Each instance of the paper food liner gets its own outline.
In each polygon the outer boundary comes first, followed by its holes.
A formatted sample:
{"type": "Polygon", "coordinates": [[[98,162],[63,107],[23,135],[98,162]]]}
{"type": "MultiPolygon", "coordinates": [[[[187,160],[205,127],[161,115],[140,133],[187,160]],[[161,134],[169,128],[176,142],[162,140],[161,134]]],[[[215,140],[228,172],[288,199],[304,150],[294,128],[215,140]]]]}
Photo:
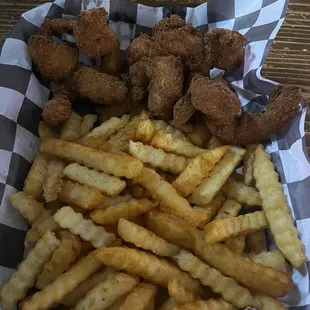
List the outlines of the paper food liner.
{"type": "MultiPolygon", "coordinates": [[[[50,97],[50,83],[42,79],[31,62],[27,47],[28,38],[37,31],[44,19],[60,17],[71,19],[83,10],[95,7],[104,7],[109,13],[109,25],[115,32],[120,40],[123,53],[133,39],[143,32],[149,34],[153,25],[170,14],[177,14],[196,27],[203,33],[217,27],[238,30],[246,39],[243,64],[233,73],[225,73],[224,77],[235,90],[241,102],[243,109],[253,112],[261,112],[266,104],[267,94],[275,83],[262,77],[260,72],[272,42],[283,22],[289,0],[218,0],[203,4],[195,8],[177,7],[159,7],[155,8],[129,2],[125,0],[83,0],[57,0],[52,3],[46,3],[23,14],[2,45],[0,60],[0,229],[0,286],[8,280],[23,257],[24,249],[23,243],[28,223],[10,204],[8,196],[23,189],[23,184],[39,145],[38,126],[41,116],[42,107],[50,97]]],[[[301,103],[302,111],[277,134],[264,143],[274,162],[298,228],[307,256],[310,257],[310,209],[308,204],[310,200],[310,168],[305,146],[305,135],[304,126],[306,111],[305,103],[301,103]]],[[[293,271],[294,288],[288,296],[282,299],[283,303],[291,309],[310,309],[309,278],[309,262],[307,261],[301,268],[293,271]]],[[[80,52],[80,61],[89,64],[93,61],[80,52]]],[[[72,36],[64,35],[62,39],[75,43],[72,36]]],[[[221,70],[213,69],[212,75],[222,74],[221,70]]]]}

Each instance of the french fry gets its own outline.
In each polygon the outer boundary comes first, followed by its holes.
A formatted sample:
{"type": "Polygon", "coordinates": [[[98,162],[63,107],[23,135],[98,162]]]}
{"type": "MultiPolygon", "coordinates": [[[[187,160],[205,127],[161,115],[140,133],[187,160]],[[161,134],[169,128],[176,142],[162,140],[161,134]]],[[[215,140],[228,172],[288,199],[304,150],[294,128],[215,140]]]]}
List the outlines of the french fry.
{"type": "Polygon", "coordinates": [[[165,121],[161,120],[151,120],[153,124],[155,129],[155,133],[160,132],[158,131],[163,131],[166,133],[171,134],[176,137],[184,141],[189,141],[185,135],[179,130],[172,126],[168,125],[165,121]]]}
{"type": "Polygon", "coordinates": [[[106,309],[114,303],[118,298],[127,293],[131,291],[137,283],[137,279],[124,273],[118,272],[109,275],[106,280],[100,283],[87,293],[88,294],[75,305],[74,310],[82,310],[87,309],[89,310],[106,309]]]}
{"type": "Polygon", "coordinates": [[[24,302],[21,306],[21,310],[37,310],[48,309],[53,305],[59,302],[70,292],[74,290],[77,286],[88,278],[92,274],[98,270],[102,265],[102,263],[91,255],[87,255],[89,256],[83,258],[74,265],[66,272],[58,277],[56,280],[44,288],[43,290],[36,293],[29,299],[24,302]]]}
{"type": "Polygon", "coordinates": [[[105,280],[108,276],[109,275],[115,272],[114,268],[108,266],[96,272],[89,277],[77,286],[74,290],[70,292],[62,299],[60,303],[67,306],[71,308],[81,299],[85,297],[88,292],[101,282],[105,280]]]}
{"type": "Polygon", "coordinates": [[[254,179],[253,178],[253,167],[254,159],[255,155],[254,154],[257,147],[257,145],[256,144],[253,144],[246,146],[246,152],[244,156],[243,163],[243,180],[245,185],[250,186],[252,185],[254,179]]]}
{"type": "Polygon", "coordinates": [[[156,256],[145,252],[134,249],[118,247],[110,247],[108,248],[103,248],[95,250],[92,254],[94,257],[100,260],[107,265],[111,265],[120,270],[124,270],[131,274],[139,276],[153,283],[163,287],[167,287],[170,280],[173,278],[177,279],[185,288],[191,292],[198,294],[200,291],[200,286],[199,281],[192,279],[187,273],[183,272],[166,260],[157,258],[156,256]]]}
{"type": "Polygon", "coordinates": [[[219,191],[226,181],[230,175],[241,161],[246,150],[238,147],[231,147],[226,153],[207,177],[202,180],[201,184],[196,187],[189,199],[191,203],[196,204],[202,206],[207,204],[211,202],[213,198],[219,191]]]}
{"type": "Polygon", "coordinates": [[[174,187],[169,183],[163,180],[156,172],[151,169],[143,168],[141,172],[138,177],[134,178],[134,182],[135,181],[143,186],[156,199],[162,202],[164,206],[168,208],[171,212],[175,214],[196,226],[203,221],[209,217],[209,213],[202,209],[192,209],[188,201],[179,195],[174,187]]]}
{"type": "Polygon", "coordinates": [[[104,196],[100,192],[100,191],[94,188],[84,185],[82,185],[76,182],[68,181],[64,180],[61,190],[59,194],[59,199],[69,204],[73,204],[78,206],[86,210],[90,210],[94,208],[100,204],[104,201],[104,196]]]}
{"type": "Polygon", "coordinates": [[[279,302],[273,298],[266,296],[257,296],[256,298],[262,303],[262,307],[259,309],[264,310],[285,310],[286,308],[279,302]]]}
{"type": "Polygon", "coordinates": [[[127,297],[125,301],[121,307],[120,306],[120,310],[133,310],[131,309],[140,310],[147,310],[149,305],[154,299],[155,296],[158,290],[156,286],[152,284],[146,283],[139,283],[127,297]]]}
{"type": "Polygon", "coordinates": [[[145,145],[140,142],[136,142],[130,141],[129,144],[129,150],[130,154],[139,159],[144,163],[150,164],[154,167],[159,168],[165,171],[168,171],[174,174],[180,174],[186,167],[189,163],[189,159],[183,156],[179,156],[171,153],[165,153],[162,149],[158,149],[148,145],[145,145]]]}
{"type": "Polygon", "coordinates": [[[81,251],[81,243],[80,239],[76,236],[71,234],[66,234],[63,238],[58,248],[54,252],[52,256],[51,260],[46,263],[45,264],[42,271],[38,276],[36,282],[36,288],[42,289],[46,286],[51,283],[60,275],[64,272],[68,270],[72,262],[74,262],[79,255],[81,251]]]}
{"type": "Polygon", "coordinates": [[[259,145],[255,152],[255,157],[253,167],[253,173],[260,196],[262,200],[262,206],[268,220],[273,237],[278,248],[282,253],[286,259],[288,259],[293,266],[297,268],[301,266],[305,262],[307,258],[303,251],[303,247],[302,243],[298,237],[298,231],[294,224],[294,220],[290,213],[290,208],[287,203],[285,194],[282,189],[282,185],[279,181],[279,175],[274,171],[275,167],[271,160],[270,155],[265,152],[262,145],[259,145]]]}
{"type": "Polygon", "coordinates": [[[222,189],[226,196],[239,202],[243,204],[246,204],[251,206],[258,205],[256,206],[261,206],[262,202],[258,191],[254,188],[249,186],[247,186],[243,183],[237,181],[232,178],[228,178],[227,182],[226,182],[222,188],[222,189]]]}
{"type": "Polygon", "coordinates": [[[62,173],[64,168],[66,164],[63,161],[56,158],[53,158],[49,160],[47,168],[47,173],[45,174],[49,175],[53,173],[62,173]]]}
{"type": "Polygon", "coordinates": [[[110,153],[118,155],[122,155],[123,156],[128,155],[128,154],[122,151],[114,144],[109,141],[102,141],[100,145],[99,150],[103,151],[104,152],[110,153]]]}
{"type": "Polygon", "coordinates": [[[172,297],[171,297],[167,299],[162,305],[159,310],[171,310],[175,309],[176,305],[177,305],[175,301],[172,297]]]}
{"type": "Polygon", "coordinates": [[[57,210],[66,205],[66,203],[59,200],[54,200],[56,201],[52,201],[45,204],[45,207],[46,211],[51,211],[51,214],[55,214],[57,211],[57,210]]]}
{"type": "Polygon", "coordinates": [[[127,299],[128,294],[126,294],[122,296],[115,301],[111,306],[106,309],[108,310],[120,310],[120,308],[125,301],[126,297],[127,299]]]}
{"type": "Polygon", "coordinates": [[[238,202],[232,199],[229,199],[229,198],[225,200],[221,208],[219,209],[217,214],[214,218],[214,220],[218,220],[223,219],[234,217],[238,215],[242,207],[242,205],[238,202]]]}
{"type": "Polygon", "coordinates": [[[142,142],[144,144],[149,144],[155,134],[155,127],[151,120],[149,119],[145,120],[142,120],[139,124],[135,134],[134,140],[142,142]]]}
{"type": "Polygon", "coordinates": [[[274,249],[276,250],[268,251],[264,251],[260,253],[249,253],[248,255],[250,259],[256,263],[258,263],[264,265],[264,266],[274,268],[283,272],[288,273],[288,266],[285,259],[282,254],[278,249],[274,249]]]}
{"type": "Polygon", "coordinates": [[[103,225],[112,225],[118,223],[119,219],[124,218],[129,220],[133,220],[139,215],[144,213],[158,206],[158,201],[154,201],[147,199],[142,199],[138,200],[132,199],[126,202],[121,202],[115,206],[111,205],[104,208],[98,208],[92,211],[90,214],[91,219],[96,223],[103,225]]]}
{"type": "Polygon", "coordinates": [[[244,251],[246,243],[246,236],[240,236],[236,237],[230,238],[225,242],[225,244],[231,251],[235,253],[240,254],[244,251]]]}
{"type": "Polygon", "coordinates": [[[78,114],[73,111],[72,111],[70,116],[63,125],[61,129],[60,139],[62,140],[69,141],[76,141],[80,138],[81,132],[81,126],[83,118],[78,114]]]}
{"type": "Polygon", "coordinates": [[[265,250],[266,248],[266,239],[264,230],[262,230],[260,231],[254,232],[248,235],[247,236],[246,240],[247,246],[248,251],[251,252],[259,253],[265,250]]]}
{"type": "Polygon", "coordinates": [[[141,172],[143,165],[141,161],[129,156],[121,156],[114,154],[106,153],[84,146],[75,143],[63,141],[58,139],[47,139],[41,144],[40,149],[43,153],[47,153],[58,157],[70,162],[78,162],[78,163],[97,170],[120,177],[125,177],[129,179],[136,177],[141,172]]]}
{"type": "Polygon", "coordinates": [[[204,238],[207,244],[221,242],[233,237],[250,233],[259,230],[264,229],[268,227],[268,222],[265,215],[264,211],[258,211],[256,212],[229,218],[223,219],[215,220],[211,222],[204,227],[204,238]]]}
{"type": "Polygon", "coordinates": [[[216,148],[222,146],[222,143],[214,136],[212,136],[209,140],[207,146],[208,149],[211,149],[216,148]]]}
{"type": "Polygon", "coordinates": [[[127,202],[133,198],[132,196],[128,194],[129,195],[120,195],[112,197],[108,196],[106,196],[103,202],[97,208],[97,209],[102,208],[104,208],[110,205],[114,206],[122,202],[127,202]]]}
{"type": "Polygon", "coordinates": [[[124,241],[128,242],[133,243],[136,247],[151,251],[152,252],[157,255],[171,257],[180,251],[179,247],[169,243],[163,239],[147,229],[141,226],[122,218],[118,223],[118,232],[120,236],[124,241]]]}
{"type": "Polygon", "coordinates": [[[44,122],[40,121],[38,129],[39,138],[42,140],[49,138],[54,138],[55,136],[50,127],[45,124],[44,122]]]}
{"type": "Polygon", "coordinates": [[[168,286],[168,291],[170,296],[175,300],[177,304],[182,304],[194,301],[195,300],[195,296],[193,293],[186,291],[186,289],[175,279],[173,279],[169,281],[168,286]]]}
{"type": "Polygon", "coordinates": [[[193,128],[194,127],[192,132],[187,134],[187,135],[192,143],[199,147],[203,147],[207,140],[208,141],[210,139],[211,135],[207,128],[206,127],[204,122],[201,118],[194,120],[193,128]]]}
{"type": "Polygon", "coordinates": [[[29,223],[33,223],[44,212],[44,208],[42,204],[37,201],[31,196],[21,191],[14,194],[9,197],[11,198],[9,198],[11,202],[13,207],[17,209],[22,215],[24,217],[28,220],[29,223]]]}
{"type": "Polygon", "coordinates": [[[96,127],[86,135],[86,136],[79,140],[80,143],[87,146],[91,146],[94,145],[98,147],[94,148],[99,148],[101,142],[107,140],[114,134],[119,130],[125,126],[128,122],[120,118],[115,117],[111,117],[111,118],[103,122],[100,126],[96,127]],[[90,143],[93,145],[89,145],[90,143]]]}
{"type": "Polygon", "coordinates": [[[211,299],[213,298],[206,300],[199,299],[192,302],[180,305],[178,305],[173,309],[176,310],[226,310],[235,310],[236,308],[231,304],[223,300],[219,299],[211,299]]]}
{"type": "Polygon", "coordinates": [[[200,148],[195,146],[191,143],[186,141],[181,140],[171,134],[168,134],[163,131],[159,131],[153,138],[151,142],[151,145],[156,148],[164,150],[165,152],[169,152],[173,153],[177,155],[183,156],[191,158],[195,157],[204,153],[206,150],[200,148]]]}
{"type": "Polygon", "coordinates": [[[36,242],[48,231],[54,232],[60,229],[60,227],[54,220],[51,211],[47,210],[45,210],[38,219],[34,222],[32,226],[28,231],[26,235],[24,243],[26,247],[31,243],[35,243],[36,242]]]}
{"type": "Polygon", "coordinates": [[[239,308],[245,308],[249,306],[253,306],[259,308],[261,304],[250,294],[249,290],[239,285],[235,280],[224,275],[219,271],[211,267],[206,264],[189,252],[185,250],[181,250],[179,253],[174,256],[174,259],[178,264],[181,269],[188,272],[194,279],[199,279],[202,284],[211,288],[215,293],[219,293],[225,300],[231,303],[235,306],[239,308]]]}
{"type": "Polygon", "coordinates": [[[88,114],[84,116],[81,124],[80,135],[81,139],[82,138],[92,130],[98,118],[98,115],[94,114],[88,114]]]}
{"type": "Polygon", "coordinates": [[[10,279],[3,287],[0,294],[2,302],[2,306],[4,310],[8,310],[12,309],[16,306],[17,302],[25,297],[28,290],[30,288],[34,285],[36,277],[40,272],[43,266],[51,257],[54,250],[56,249],[60,242],[51,232],[47,232],[38,242],[35,247],[35,248],[30,251],[26,259],[20,263],[17,271],[15,271],[10,279]]]}
{"type": "Polygon", "coordinates": [[[90,241],[95,248],[109,246],[116,238],[114,234],[106,232],[106,231],[103,227],[95,225],[92,220],[88,220],[84,219],[82,214],[74,212],[71,207],[67,206],[60,209],[54,216],[54,220],[63,228],[68,229],[73,233],[80,236],[84,241],[90,241]]]}
{"type": "Polygon", "coordinates": [[[230,147],[225,146],[213,149],[210,151],[206,151],[202,154],[193,159],[187,166],[184,170],[172,184],[178,191],[180,193],[185,197],[186,197],[192,193],[197,185],[199,185],[204,178],[208,176],[209,173],[215,166],[227,151],[230,147]]]}
{"type": "Polygon", "coordinates": [[[108,175],[102,172],[97,171],[89,169],[76,163],[73,163],[67,166],[66,166],[63,172],[64,176],[72,180],[88,186],[94,188],[98,190],[102,193],[107,195],[114,196],[118,195],[126,186],[126,182],[117,177],[108,175]]]}
{"type": "Polygon", "coordinates": [[[43,185],[46,174],[48,163],[48,158],[45,154],[37,153],[32,166],[24,183],[24,186],[23,191],[27,194],[33,196],[36,200],[42,194],[43,190],[43,185]]]}
{"type": "Polygon", "coordinates": [[[131,191],[133,198],[137,199],[146,198],[147,193],[142,186],[136,185],[134,185],[131,189],[131,191]]]}

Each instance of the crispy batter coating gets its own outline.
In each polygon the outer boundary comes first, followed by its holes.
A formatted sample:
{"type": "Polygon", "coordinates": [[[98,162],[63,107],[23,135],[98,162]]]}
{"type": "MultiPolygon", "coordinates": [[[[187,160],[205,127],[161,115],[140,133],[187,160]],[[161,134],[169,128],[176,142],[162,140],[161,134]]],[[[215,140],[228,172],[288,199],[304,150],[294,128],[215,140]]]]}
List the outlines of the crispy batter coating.
{"type": "Polygon", "coordinates": [[[234,120],[240,110],[240,103],[236,95],[223,82],[216,80],[210,80],[206,77],[196,75],[192,80],[189,90],[192,105],[198,110],[204,113],[209,119],[214,120],[217,125],[224,125],[231,124],[234,120]]]}
{"type": "Polygon", "coordinates": [[[73,85],[75,89],[81,97],[85,97],[91,100],[96,103],[103,104],[114,104],[123,100],[124,100],[127,94],[128,90],[122,81],[116,77],[103,73],[101,73],[94,69],[86,66],[82,66],[74,73],[73,80],[73,85]]]}
{"type": "Polygon", "coordinates": [[[119,46],[119,41],[112,29],[107,26],[107,11],[103,8],[96,8],[85,11],[82,11],[77,17],[75,21],[73,30],[77,45],[79,49],[89,56],[93,57],[98,56],[103,56],[108,54],[115,49],[116,46],[119,46]]]}
{"type": "Polygon", "coordinates": [[[184,96],[178,100],[173,109],[173,116],[172,125],[176,127],[178,127],[187,122],[195,112],[195,109],[192,104],[190,100],[188,95],[184,96]]]}
{"type": "Polygon", "coordinates": [[[132,100],[135,102],[140,102],[146,99],[147,93],[147,89],[149,82],[149,78],[146,74],[146,68],[149,64],[150,59],[146,58],[143,58],[143,59],[129,67],[129,78],[131,86],[131,90],[132,100]]]}
{"type": "Polygon", "coordinates": [[[298,87],[287,85],[278,85],[272,89],[269,99],[267,103],[267,108],[265,112],[260,114],[254,114],[247,112],[242,113],[240,117],[235,119],[235,120],[232,124],[224,126],[219,126],[216,119],[213,120],[207,119],[206,124],[211,133],[217,137],[222,142],[226,144],[241,145],[253,144],[267,138],[276,132],[299,111],[299,104],[302,99],[301,91],[298,87]]]}
{"type": "Polygon", "coordinates": [[[120,46],[116,46],[110,53],[106,55],[101,57],[101,59],[100,63],[96,66],[98,70],[99,71],[110,75],[119,76],[120,74],[121,64],[122,64],[120,46]]]}
{"type": "Polygon", "coordinates": [[[50,35],[52,32],[61,33],[65,33],[72,34],[73,32],[73,27],[74,21],[61,18],[57,18],[50,20],[51,19],[46,19],[43,23],[40,28],[40,33],[46,33],[50,35]]]}
{"type": "Polygon", "coordinates": [[[150,81],[148,88],[149,93],[148,102],[148,106],[153,115],[161,117],[163,119],[171,119],[172,117],[173,107],[178,100],[182,97],[183,81],[183,66],[180,58],[171,55],[169,56],[158,56],[148,60],[146,68],[146,74],[150,81]]]}
{"type": "Polygon", "coordinates": [[[167,56],[168,52],[163,49],[159,44],[150,37],[147,35],[142,33],[139,37],[133,40],[126,50],[126,58],[129,65],[133,65],[135,63],[139,61],[144,57],[152,58],[158,56],[167,56]]]}
{"type": "Polygon", "coordinates": [[[205,47],[206,61],[210,67],[214,67],[219,68],[225,70],[230,70],[235,68],[241,65],[243,57],[243,50],[244,38],[239,32],[226,29],[216,28],[206,33],[205,38],[205,47]]]}

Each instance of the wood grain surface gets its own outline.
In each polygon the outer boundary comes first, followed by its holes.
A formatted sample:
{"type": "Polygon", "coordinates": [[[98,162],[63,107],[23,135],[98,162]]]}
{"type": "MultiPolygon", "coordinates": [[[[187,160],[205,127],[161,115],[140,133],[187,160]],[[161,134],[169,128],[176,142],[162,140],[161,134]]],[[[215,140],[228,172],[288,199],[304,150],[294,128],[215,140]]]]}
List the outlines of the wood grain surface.
{"type": "MultiPolygon", "coordinates": [[[[281,83],[297,85],[301,87],[304,97],[309,104],[310,100],[310,0],[290,0],[286,18],[276,38],[273,43],[265,64],[262,71],[263,76],[281,83]]],[[[3,41],[10,30],[18,20],[22,13],[38,5],[49,1],[43,0],[0,0],[0,46],[3,41]]],[[[308,111],[306,122],[306,138],[308,147],[308,152],[310,155],[310,112],[308,111]]],[[[170,0],[170,2],[177,3],[188,3],[193,4],[203,2],[202,0],[170,0]]],[[[169,0],[140,0],[140,2],[149,3],[155,1],[157,5],[169,2],[169,0]]]]}

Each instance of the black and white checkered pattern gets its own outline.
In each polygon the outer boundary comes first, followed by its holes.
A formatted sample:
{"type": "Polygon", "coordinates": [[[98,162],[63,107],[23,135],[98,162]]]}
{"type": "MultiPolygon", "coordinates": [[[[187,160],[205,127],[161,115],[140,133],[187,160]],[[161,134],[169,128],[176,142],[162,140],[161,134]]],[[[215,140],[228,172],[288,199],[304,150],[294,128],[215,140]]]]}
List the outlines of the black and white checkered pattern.
{"type": "MultiPolygon", "coordinates": [[[[51,18],[59,17],[72,18],[82,10],[100,6],[105,8],[109,13],[109,23],[121,41],[121,50],[125,50],[132,40],[143,32],[151,35],[151,27],[161,19],[171,14],[178,14],[198,28],[204,33],[211,29],[218,27],[236,30],[246,36],[246,43],[243,65],[231,74],[224,73],[224,77],[229,81],[236,91],[244,109],[254,112],[259,112],[264,108],[268,94],[274,83],[263,78],[260,73],[272,41],[275,37],[284,19],[289,0],[218,0],[203,4],[195,8],[177,7],[153,8],[138,4],[131,3],[126,0],[57,0],[52,3],[46,3],[23,14],[8,36],[2,47],[0,57],[0,220],[0,285],[8,280],[14,270],[23,257],[23,244],[27,223],[18,212],[9,204],[8,197],[23,187],[23,182],[28,172],[39,143],[37,128],[39,123],[42,106],[50,96],[49,82],[42,79],[33,66],[27,50],[27,42],[30,36],[38,31],[38,28],[46,17],[51,18]]],[[[307,205],[310,200],[310,166],[305,147],[305,136],[304,125],[307,106],[302,102],[302,111],[276,135],[272,136],[269,141],[265,141],[267,151],[271,153],[298,227],[308,257],[310,257],[310,210],[307,205]]],[[[295,286],[292,293],[282,301],[293,309],[310,309],[309,278],[309,261],[303,267],[293,273],[295,286]]],[[[80,61],[91,63],[85,56],[81,55],[80,61]]],[[[215,68],[211,74],[215,75],[223,72],[215,68]]],[[[64,39],[72,42],[72,37],[63,36],[64,39]]]]}

